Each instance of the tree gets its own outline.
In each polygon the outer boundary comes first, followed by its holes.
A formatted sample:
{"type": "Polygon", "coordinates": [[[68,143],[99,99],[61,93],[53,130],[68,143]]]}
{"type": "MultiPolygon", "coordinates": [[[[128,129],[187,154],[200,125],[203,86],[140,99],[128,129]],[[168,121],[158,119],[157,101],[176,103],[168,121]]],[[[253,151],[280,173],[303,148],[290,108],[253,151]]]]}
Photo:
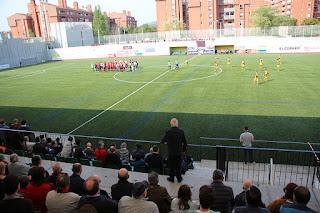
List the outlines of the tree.
{"type": "Polygon", "coordinates": [[[184,29],[183,24],[183,22],[181,21],[179,21],[175,18],[167,20],[164,24],[164,30],[167,31],[177,31],[182,30],[184,29]]]}
{"type": "Polygon", "coordinates": [[[93,27],[94,36],[98,36],[98,32],[99,30],[99,35],[101,36],[109,34],[110,29],[109,20],[109,19],[106,14],[102,14],[101,10],[99,5],[97,6],[95,6],[94,17],[92,25],[93,27]]]}
{"type": "Polygon", "coordinates": [[[313,18],[305,18],[302,22],[301,24],[304,25],[319,25],[320,23],[317,19],[313,18]]]}
{"type": "Polygon", "coordinates": [[[29,34],[29,38],[34,37],[35,37],[35,36],[34,32],[30,29],[28,30],[29,34]]]}
{"type": "Polygon", "coordinates": [[[252,19],[251,17],[250,21],[254,27],[268,28],[273,26],[273,20],[278,16],[276,16],[279,12],[278,8],[266,6],[261,6],[251,13],[252,15],[252,19]]]}
{"type": "Polygon", "coordinates": [[[288,17],[286,16],[276,16],[273,20],[272,22],[273,26],[296,26],[297,22],[297,19],[288,17]]]}

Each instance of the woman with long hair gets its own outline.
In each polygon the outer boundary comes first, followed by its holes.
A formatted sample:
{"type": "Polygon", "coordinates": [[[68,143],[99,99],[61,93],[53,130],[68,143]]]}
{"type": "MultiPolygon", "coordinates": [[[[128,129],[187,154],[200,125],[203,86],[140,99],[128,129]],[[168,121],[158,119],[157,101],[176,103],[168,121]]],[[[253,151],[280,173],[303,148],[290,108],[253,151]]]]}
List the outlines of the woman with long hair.
{"type": "Polygon", "coordinates": [[[171,203],[171,210],[175,213],[186,213],[190,210],[196,210],[197,208],[197,204],[193,201],[191,199],[192,193],[189,186],[186,184],[184,184],[180,186],[178,193],[178,198],[173,199],[171,203]]]}

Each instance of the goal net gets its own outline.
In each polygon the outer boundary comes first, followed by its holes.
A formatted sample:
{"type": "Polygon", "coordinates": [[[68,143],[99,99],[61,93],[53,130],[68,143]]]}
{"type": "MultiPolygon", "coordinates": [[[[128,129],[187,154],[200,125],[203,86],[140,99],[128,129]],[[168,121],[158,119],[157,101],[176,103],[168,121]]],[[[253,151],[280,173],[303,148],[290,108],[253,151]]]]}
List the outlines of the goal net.
{"type": "Polygon", "coordinates": [[[30,57],[32,58],[27,58],[19,60],[21,61],[21,66],[25,66],[35,64],[37,64],[37,58],[35,57],[30,57]]]}

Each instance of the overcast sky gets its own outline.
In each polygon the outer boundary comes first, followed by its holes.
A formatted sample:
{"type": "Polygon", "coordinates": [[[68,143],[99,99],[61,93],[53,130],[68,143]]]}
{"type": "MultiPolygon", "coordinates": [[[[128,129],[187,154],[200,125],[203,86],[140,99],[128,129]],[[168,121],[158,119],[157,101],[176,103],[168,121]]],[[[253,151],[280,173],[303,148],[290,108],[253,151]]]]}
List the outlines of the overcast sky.
{"type": "MultiPolygon", "coordinates": [[[[79,4],[79,9],[91,3],[93,11],[95,5],[100,5],[102,10],[108,13],[113,12],[117,12],[122,13],[122,9],[123,10],[131,11],[131,15],[136,18],[138,22],[138,26],[142,25],[142,24],[151,22],[156,21],[156,5],[155,0],[76,0],[79,4]]],[[[28,12],[27,5],[31,0],[0,0],[0,31],[9,31],[10,29],[7,22],[7,18],[12,15],[16,13],[24,13],[24,14],[28,12]]],[[[67,0],[67,7],[73,7],[73,0],[67,0]]],[[[58,5],[58,0],[48,0],[48,3],[55,4],[53,5],[58,5]]]]}

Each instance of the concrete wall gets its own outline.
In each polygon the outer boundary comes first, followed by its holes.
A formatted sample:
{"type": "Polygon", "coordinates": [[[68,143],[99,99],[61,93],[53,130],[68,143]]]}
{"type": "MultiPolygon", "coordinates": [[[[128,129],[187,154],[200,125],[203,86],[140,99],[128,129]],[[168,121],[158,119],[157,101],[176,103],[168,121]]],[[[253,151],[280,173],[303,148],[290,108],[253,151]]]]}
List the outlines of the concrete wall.
{"type": "Polygon", "coordinates": [[[193,55],[198,49],[200,53],[209,53],[213,49],[215,45],[233,45],[236,53],[299,53],[320,52],[320,37],[314,38],[305,38],[301,37],[295,38],[260,37],[259,37],[226,37],[213,40],[206,40],[206,48],[197,48],[196,41],[186,41],[146,43],[135,43],[95,46],[63,48],[48,50],[48,57],[51,58],[53,54],[58,54],[63,60],[74,59],[99,58],[116,57],[150,56],[166,55],[170,55],[170,47],[188,47],[188,50],[193,51],[193,55]]]}
{"type": "Polygon", "coordinates": [[[27,40],[21,39],[17,38],[19,39],[7,39],[0,41],[0,65],[2,65],[9,64],[10,68],[20,66],[20,63],[21,59],[33,58],[34,57],[36,58],[36,62],[39,63],[43,60],[47,60],[47,51],[45,42],[42,42],[41,39],[33,39],[27,40]]]}

